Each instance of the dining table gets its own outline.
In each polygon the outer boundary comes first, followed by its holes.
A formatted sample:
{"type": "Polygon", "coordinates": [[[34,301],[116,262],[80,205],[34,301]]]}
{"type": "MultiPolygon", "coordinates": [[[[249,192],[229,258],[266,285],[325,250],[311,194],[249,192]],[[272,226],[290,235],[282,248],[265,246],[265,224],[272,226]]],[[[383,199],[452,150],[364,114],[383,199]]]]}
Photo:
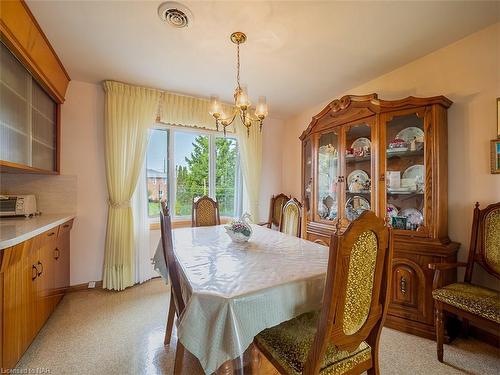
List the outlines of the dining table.
{"type": "MultiPolygon", "coordinates": [[[[206,227],[177,228],[172,231],[174,254],[179,265],[182,293],[186,303],[185,310],[177,320],[177,337],[187,350],[197,358],[206,375],[218,370],[223,364],[234,363],[234,368],[244,368],[243,355],[257,334],[265,329],[279,324],[306,312],[319,309],[321,305],[326,275],[329,251],[325,246],[260,226],[251,224],[252,234],[248,242],[232,242],[223,225],[206,227]]],[[[167,271],[160,240],[154,259],[155,268],[167,279],[167,271]]]]}

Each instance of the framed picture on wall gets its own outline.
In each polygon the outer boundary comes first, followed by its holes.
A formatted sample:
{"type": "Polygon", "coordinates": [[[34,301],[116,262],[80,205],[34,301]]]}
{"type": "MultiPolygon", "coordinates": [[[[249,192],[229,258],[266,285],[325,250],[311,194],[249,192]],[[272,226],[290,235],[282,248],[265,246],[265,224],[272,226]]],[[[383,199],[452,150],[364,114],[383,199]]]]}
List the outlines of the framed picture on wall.
{"type": "Polygon", "coordinates": [[[494,174],[500,174],[500,139],[496,139],[498,140],[491,140],[491,173],[494,174]]]}

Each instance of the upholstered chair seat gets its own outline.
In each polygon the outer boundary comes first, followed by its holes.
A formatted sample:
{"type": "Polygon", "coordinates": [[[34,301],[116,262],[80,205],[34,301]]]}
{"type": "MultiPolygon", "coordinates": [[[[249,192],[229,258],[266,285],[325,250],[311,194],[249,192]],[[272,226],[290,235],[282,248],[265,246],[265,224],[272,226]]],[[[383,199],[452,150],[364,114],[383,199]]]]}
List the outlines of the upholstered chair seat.
{"type": "MultiPolygon", "coordinates": [[[[261,351],[265,353],[266,357],[270,357],[282,367],[289,374],[297,375],[302,374],[303,369],[314,340],[316,333],[318,324],[319,312],[310,312],[301,315],[295,318],[263,331],[256,336],[255,341],[261,351]]],[[[355,351],[351,352],[339,350],[333,345],[329,345],[321,362],[320,370],[320,374],[325,375],[333,375],[342,374],[353,369],[359,364],[371,359],[371,348],[364,340],[355,351]]]]}
{"type": "Polygon", "coordinates": [[[500,324],[500,292],[488,288],[467,283],[455,283],[437,289],[432,292],[434,299],[471,313],[500,324]]]}

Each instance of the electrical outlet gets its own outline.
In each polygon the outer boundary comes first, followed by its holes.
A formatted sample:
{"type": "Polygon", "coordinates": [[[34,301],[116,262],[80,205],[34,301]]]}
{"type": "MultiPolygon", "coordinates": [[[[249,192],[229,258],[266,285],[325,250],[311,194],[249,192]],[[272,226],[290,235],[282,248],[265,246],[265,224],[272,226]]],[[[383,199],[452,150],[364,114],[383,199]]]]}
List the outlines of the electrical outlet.
{"type": "Polygon", "coordinates": [[[88,288],[95,288],[95,283],[96,285],[95,281],[90,281],[88,284],[88,288]]]}

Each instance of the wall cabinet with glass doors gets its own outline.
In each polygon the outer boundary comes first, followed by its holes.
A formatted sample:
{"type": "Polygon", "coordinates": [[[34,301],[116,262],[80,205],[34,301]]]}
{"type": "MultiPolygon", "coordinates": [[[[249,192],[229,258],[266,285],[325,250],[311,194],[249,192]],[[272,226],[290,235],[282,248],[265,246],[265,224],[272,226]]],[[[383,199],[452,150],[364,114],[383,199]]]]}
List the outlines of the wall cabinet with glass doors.
{"type": "Polygon", "coordinates": [[[42,173],[54,174],[59,172],[60,110],[69,81],[69,77],[41,29],[24,1],[14,0],[0,3],[0,150],[0,172],[21,173],[42,173]]]}
{"type": "MultiPolygon", "coordinates": [[[[312,241],[320,240],[329,243],[331,234],[335,231],[342,231],[365,210],[372,210],[394,228],[394,252],[391,299],[387,326],[434,339],[433,301],[431,294],[433,272],[426,266],[432,262],[455,262],[459,244],[449,241],[447,228],[447,109],[452,103],[446,97],[418,98],[411,97],[394,101],[379,100],[376,94],[361,96],[346,96],[331,103],[314,118],[300,138],[303,142],[302,195],[304,210],[303,236],[312,241]]],[[[457,277],[451,272],[446,277],[451,281],[457,277]]]]}

